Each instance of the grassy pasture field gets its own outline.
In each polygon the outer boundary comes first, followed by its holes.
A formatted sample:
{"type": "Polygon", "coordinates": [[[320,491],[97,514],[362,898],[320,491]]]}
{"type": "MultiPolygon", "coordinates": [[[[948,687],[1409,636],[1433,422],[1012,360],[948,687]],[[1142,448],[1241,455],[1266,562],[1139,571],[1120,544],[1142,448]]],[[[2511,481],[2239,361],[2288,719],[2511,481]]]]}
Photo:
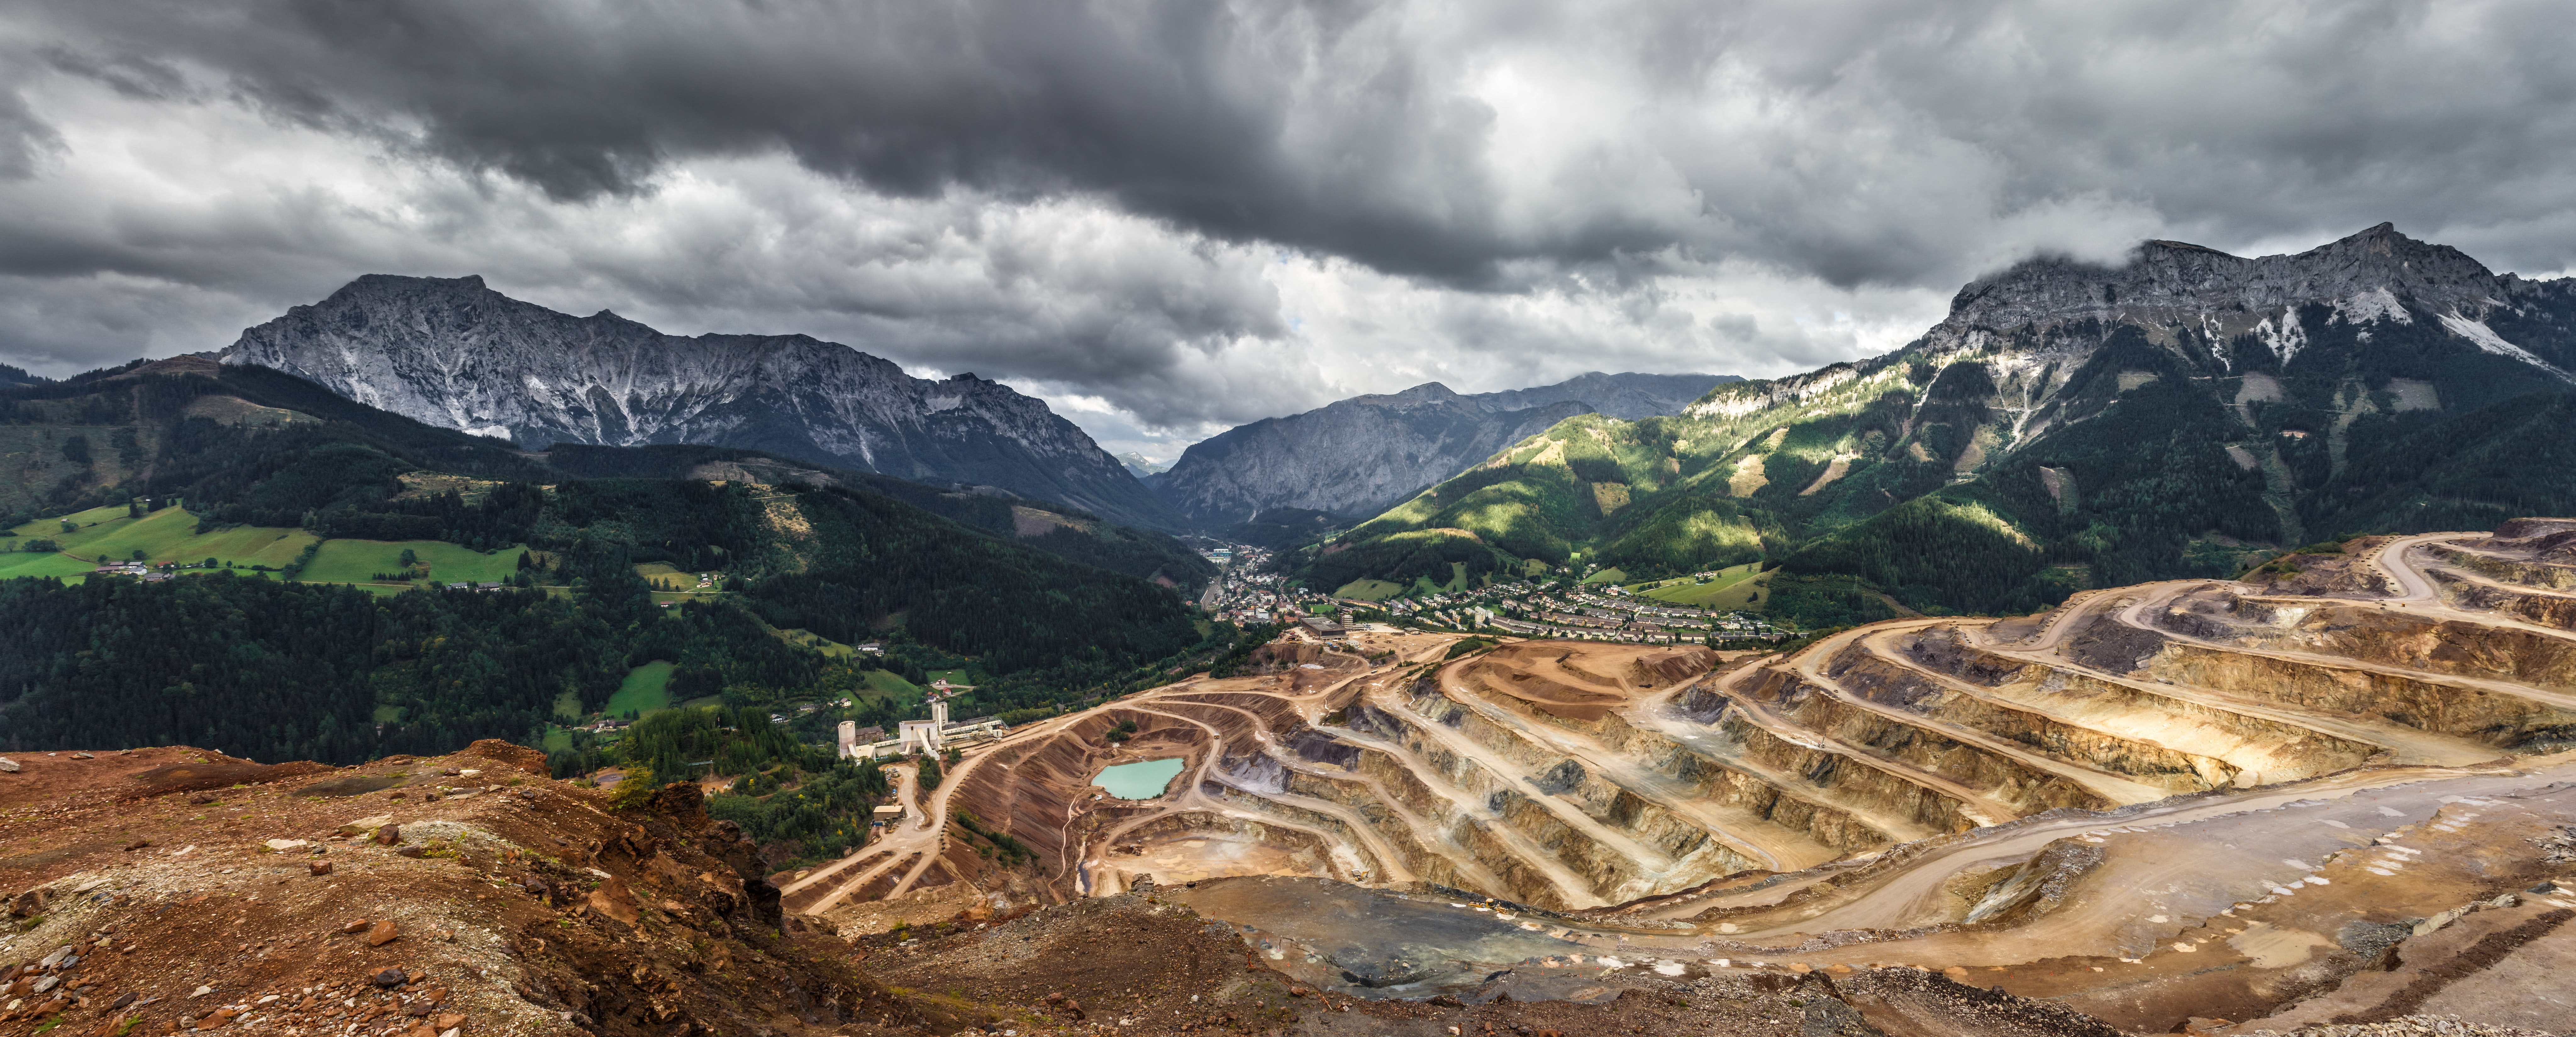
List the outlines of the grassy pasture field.
{"type": "Polygon", "coordinates": [[[899,675],[887,670],[865,670],[864,681],[867,695],[876,696],[907,696],[918,698],[923,694],[922,689],[906,680],[899,675]]]}
{"type": "Polygon", "coordinates": [[[1687,586],[1688,590],[1684,595],[1666,597],[1659,591],[1646,596],[1683,604],[1691,604],[1722,611],[1762,611],[1762,602],[1768,599],[1767,589],[1772,573],[1757,573],[1704,585],[1685,585],[1669,589],[1678,591],[1687,586]]]}
{"type": "Polygon", "coordinates": [[[307,582],[330,583],[372,583],[376,574],[400,571],[400,553],[407,548],[430,567],[429,579],[435,583],[501,581],[517,574],[516,562],[523,548],[512,546],[488,554],[448,542],[427,540],[391,541],[336,539],[325,542],[300,577],[307,582]]]}
{"type": "Polygon", "coordinates": [[[814,649],[831,658],[846,659],[856,655],[855,648],[823,637],[808,630],[799,628],[777,631],[777,635],[791,643],[805,646],[814,649]]]}
{"type": "Polygon", "coordinates": [[[1400,593],[1405,589],[1404,585],[1388,581],[1363,578],[1346,584],[1332,592],[1332,596],[1367,601],[1383,601],[1400,593]]]}
{"type": "Polygon", "coordinates": [[[1697,584],[1688,579],[1665,581],[1648,589],[1641,590],[1641,596],[1657,600],[1680,604],[1707,605],[1731,594],[1738,585],[1758,575],[1759,563],[1748,563],[1719,570],[1716,578],[1707,584],[1697,584]]]}
{"type": "Polygon", "coordinates": [[[675,667],[674,662],[655,660],[633,668],[605,705],[605,713],[611,717],[624,718],[630,711],[639,715],[671,708],[672,704],[667,686],[675,667]]]}
{"type": "Polygon", "coordinates": [[[148,562],[201,562],[209,556],[245,569],[257,563],[279,568],[291,563],[316,538],[301,530],[266,527],[238,527],[197,534],[197,517],[178,507],[168,507],[137,519],[121,504],[32,522],[0,535],[0,545],[11,549],[0,555],[0,578],[19,576],[73,576],[89,572],[102,554],[119,561],[130,560],[138,549],[148,562]],[[31,539],[52,539],[62,549],[57,553],[19,552],[16,545],[31,539]],[[76,524],[73,532],[60,531],[65,520],[76,524]]]}

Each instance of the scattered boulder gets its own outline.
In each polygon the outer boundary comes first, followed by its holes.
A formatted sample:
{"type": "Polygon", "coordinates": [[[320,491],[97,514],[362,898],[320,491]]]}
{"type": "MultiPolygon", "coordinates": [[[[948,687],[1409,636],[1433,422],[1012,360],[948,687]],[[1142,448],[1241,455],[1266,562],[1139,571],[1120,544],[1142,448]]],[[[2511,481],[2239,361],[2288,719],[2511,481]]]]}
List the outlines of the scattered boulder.
{"type": "Polygon", "coordinates": [[[370,947],[379,947],[400,937],[399,926],[390,920],[378,922],[370,928],[364,938],[370,947]]]}
{"type": "Polygon", "coordinates": [[[590,911],[632,926],[640,921],[640,910],[635,898],[622,878],[612,876],[604,881],[588,895],[586,906],[590,911]]]}

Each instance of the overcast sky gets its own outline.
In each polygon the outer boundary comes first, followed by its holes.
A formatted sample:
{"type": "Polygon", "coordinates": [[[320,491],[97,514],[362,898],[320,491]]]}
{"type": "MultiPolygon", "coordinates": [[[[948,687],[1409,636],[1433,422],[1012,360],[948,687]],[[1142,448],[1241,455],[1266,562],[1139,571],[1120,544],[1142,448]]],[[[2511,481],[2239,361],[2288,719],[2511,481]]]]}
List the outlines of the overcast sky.
{"type": "Polygon", "coordinates": [[[596,0],[16,0],[0,12],[0,358],[54,376],[136,357],[209,349],[364,272],[483,277],[500,292],[579,314],[608,308],[673,332],[810,332],[939,376],[969,370],[1043,396],[1111,448],[1169,459],[1185,443],[1233,424],[1435,379],[1467,392],[1540,384],[1589,370],[1782,374],[1902,346],[1972,277],[2041,250],[2112,260],[2138,238],[2180,238],[2243,254],[2301,250],[2382,221],[2532,277],[2576,264],[2576,28],[2565,3],[1948,2],[1431,2],[596,0]]]}

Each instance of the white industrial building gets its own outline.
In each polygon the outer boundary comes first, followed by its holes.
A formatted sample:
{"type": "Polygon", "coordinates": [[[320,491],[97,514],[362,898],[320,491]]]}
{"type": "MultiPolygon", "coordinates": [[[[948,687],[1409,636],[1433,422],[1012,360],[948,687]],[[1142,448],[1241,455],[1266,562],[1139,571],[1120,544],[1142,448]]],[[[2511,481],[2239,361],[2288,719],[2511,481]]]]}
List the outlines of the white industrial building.
{"type": "Polygon", "coordinates": [[[899,722],[896,737],[865,743],[858,742],[858,727],[854,721],[844,721],[839,725],[838,754],[840,758],[867,759],[924,753],[937,754],[953,747],[962,747],[999,737],[1006,726],[996,717],[990,716],[955,722],[949,721],[947,702],[935,699],[931,701],[932,718],[927,720],[899,722]]]}

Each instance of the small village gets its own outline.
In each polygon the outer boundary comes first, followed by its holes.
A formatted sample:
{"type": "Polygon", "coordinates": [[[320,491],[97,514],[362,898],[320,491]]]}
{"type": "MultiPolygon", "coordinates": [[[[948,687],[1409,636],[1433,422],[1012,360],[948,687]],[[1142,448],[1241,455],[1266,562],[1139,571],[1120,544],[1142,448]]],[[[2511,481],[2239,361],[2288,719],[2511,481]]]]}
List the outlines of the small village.
{"type": "MultiPolygon", "coordinates": [[[[1344,627],[1372,622],[1434,630],[1507,633],[1520,636],[1651,644],[1741,641],[1777,642],[1794,634],[1753,613],[1648,599],[1614,583],[1593,584],[1570,577],[1542,577],[1501,582],[1469,590],[1440,591],[1376,601],[1334,596],[1287,584],[1283,575],[1271,569],[1273,553],[1248,544],[1202,550],[1202,555],[1224,568],[1200,601],[1211,616],[1248,627],[1295,619],[1320,636],[1338,636],[1344,627]]],[[[1704,582],[1720,577],[1720,572],[1702,572],[1684,578],[1704,582]]]]}
{"type": "Polygon", "coordinates": [[[1303,588],[1286,586],[1283,575],[1273,570],[1274,555],[1267,550],[1247,544],[1203,550],[1201,555],[1220,566],[1222,570],[1201,599],[1202,608],[1213,617],[1247,627],[1263,625],[1333,606],[1335,598],[1303,588]]]}
{"type": "Polygon", "coordinates": [[[1757,616],[1738,611],[1721,611],[1642,598],[1615,585],[1589,586],[1562,579],[1541,582],[1511,581],[1471,591],[1449,592],[1379,603],[1348,603],[1385,611],[1399,622],[1434,629],[1469,631],[1498,630],[1521,636],[1654,644],[1672,644],[1701,641],[1758,640],[1775,642],[1792,634],[1757,616]]]}

